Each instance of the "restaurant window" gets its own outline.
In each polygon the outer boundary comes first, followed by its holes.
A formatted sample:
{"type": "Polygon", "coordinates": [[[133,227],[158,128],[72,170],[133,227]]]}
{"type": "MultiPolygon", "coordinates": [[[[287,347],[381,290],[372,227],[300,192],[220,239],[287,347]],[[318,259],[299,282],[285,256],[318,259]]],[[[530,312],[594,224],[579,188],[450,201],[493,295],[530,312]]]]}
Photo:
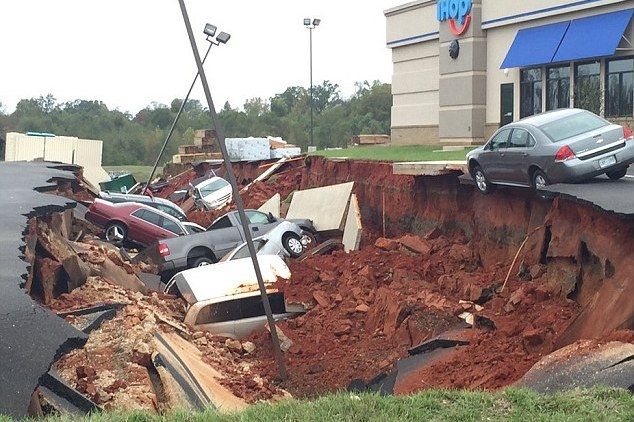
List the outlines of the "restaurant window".
{"type": "Polygon", "coordinates": [[[520,118],[522,118],[543,112],[542,111],[542,73],[540,68],[533,69],[527,69],[521,70],[520,77],[520,118]]]}
{"type": "Polygon", "coordinates": [[[570,66],[562,66],[558,67],[552,67],[547,69],[547,89],[546,110],[553,110],[561,108],[568,108],[570,105],[570,66]]]}
{"type": "Polygon", "coordinates": [[[606,116],[611,117],[631,117],[634,113],[633,105],[634,103],[634,58],[627,58],[625,59],[616,59],[607,62],[606,76],[607,80],[606,87],[606,116]]]}
{"type": "Polygon", "coordinates": [[[600,63],[599,61],[575,65],[575,107],[587,110],[599,115],[601,114],[601,101],[600,70],[600,63]]]}

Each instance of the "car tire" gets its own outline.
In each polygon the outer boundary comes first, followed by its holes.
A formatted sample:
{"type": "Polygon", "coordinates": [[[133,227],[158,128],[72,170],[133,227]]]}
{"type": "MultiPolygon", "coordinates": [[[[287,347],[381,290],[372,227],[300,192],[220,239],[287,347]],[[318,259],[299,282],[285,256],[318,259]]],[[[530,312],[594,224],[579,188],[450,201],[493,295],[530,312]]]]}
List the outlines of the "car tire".
{"type": "Polygon", "coordinates": [[[107,241],[112,243],[119,244],[124,243],[127,239],[128,234],[128,230],[126,226],[122,223],[118,222],[112,222],[107,225],[105,229],[105,237],[107,241]]]}
{"type": "Polygon", "coordinates": [[[215,263],[213,259],[206,256],[195,258],[192,262],[191,268],[196,268],[211,265],[215,263]]]}
{"type": "Polygon", "coordinates": [[[614,180],[618,180],[626,176],[628,168],[623,168],[623,169],[607,172],[606,174],[610,179],[614,180]]]}
{"type": "Polygon", "coordinates": [[[481,167],[476,165],[472,170],[472,177],[478,190],[483,194],[487,194],[491,193],[494,189],[494,187],[490,181],[486,177],[481,167]]]}
{"type": "Polygon", "coordinates": [[[534,189],[537,189],[542,188],[551,184],[550,180],[542,170],[537,169],[533,173],[531,178],[531,182],[534,189]]]}
{"type": "Polygon", "coordinates": [[[282,240],[282,244],[285,250],[289,253],[292,258],[297,258],[302,255],[304,250],[304,246],[302,245],[300,237],[294,233],[288,233],[283,236],[282,240]]]}

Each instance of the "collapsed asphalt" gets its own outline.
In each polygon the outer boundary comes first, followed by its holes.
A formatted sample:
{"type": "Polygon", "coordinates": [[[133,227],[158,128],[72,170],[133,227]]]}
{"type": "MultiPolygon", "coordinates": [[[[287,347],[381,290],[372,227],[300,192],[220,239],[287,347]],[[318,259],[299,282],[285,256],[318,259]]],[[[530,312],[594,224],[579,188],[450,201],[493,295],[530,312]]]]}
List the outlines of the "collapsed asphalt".
{"type": "Polygon", "coordinates": [[[628,175],[624,178],[620,180],[611,180],[606,177],[599,177],[582,183],[570,184],[557,184],[545,187],[539,190],[550,196],[562,196],[566,198],[591,204],[596,206],[606,211],[610,211],[623,216],[634,216],[634,177],[628,175]]]}
{"type": "Polygon", "coordinates": [[[19,417],[26,416],[29,402],[39,380],[57,358],[71,349],[83,345],[87,339],[86,335],[38,304],[26,294],[22,286],[27,276],[29,264],[21,257],[25,246],[23,238],[29,218],[42,216],[74,207],[76,202],[60,197],[36,191],[55,188],[54,180],[76,180],[71,171],[61,169],[69,167],[46,163],[2,162],[0,166],[0,195],[2,199],[0,210],[0,283],[2,294],[0,305],[0,331],[2,338],[0,345],[0,372],[3,376],[3,381],[0,385],[0,413],[19,417]]]}

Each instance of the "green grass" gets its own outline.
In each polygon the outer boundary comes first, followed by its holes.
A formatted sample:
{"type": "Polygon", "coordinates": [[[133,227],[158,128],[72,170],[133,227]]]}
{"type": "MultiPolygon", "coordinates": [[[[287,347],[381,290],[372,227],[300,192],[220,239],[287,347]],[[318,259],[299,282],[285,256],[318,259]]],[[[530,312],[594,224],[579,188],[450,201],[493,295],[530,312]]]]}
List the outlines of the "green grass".
{"type": "MultiPolygon", "coordinates": [[[[124,166],[102,166],[106,171],[129,172],[133,174],[137,181],[146,181],[150,175],[153,166],[122,165],[124,166]]],[[[158,167],[157,170],[156,175],[160,175],[162,171],[162,167],[158,167]]]]}
{"type": "Polygon", "coordinates": [[[435,152],[442,149],[442,146],[434,145],[413,145],[411,146],[368,146],[350,147],[346,149],[323,151],[318,151],[313,154],[333,158],[344,158],[401,162],[406,161],[426,161],[465,160],[466,154],[470,148],[461,151],[435,152]]]}
{"type": "MultiPolygon", "coordinates": [[[[58,417],[48,417],[47,421],[69,421],[80,420],[96,422],[107,421],[225,421],[229,422],[250,421],[414,421],[432,420],[437,421],[567,421],[634,421],[634,399],[627,390],[599,388],[590,390],[575,390],[548,396],[544,396],[525,390],[510,389],[499,393],[453,391],[427,391],[414,396],[382,397],[375,395],[359,395],[344,393],[326,396],[313,401],[286,400],[275,405],[259,404],[251,407],[240,413],[221,415],[212,410],[194,413],[182,411],[160,416],[140,412],[95,414],[84,418],[58,417]]],[[[1,422],[12,420],[0,417],[1,422]]]]}

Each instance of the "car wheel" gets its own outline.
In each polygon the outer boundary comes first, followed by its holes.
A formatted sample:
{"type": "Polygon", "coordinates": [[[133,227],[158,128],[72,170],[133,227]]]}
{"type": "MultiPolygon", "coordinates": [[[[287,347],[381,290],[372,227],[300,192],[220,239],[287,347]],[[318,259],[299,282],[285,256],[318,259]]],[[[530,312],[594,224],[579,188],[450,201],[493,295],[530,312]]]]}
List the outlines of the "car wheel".
{"type": "Polygon", "coordinates": [[[121,223],[117,222],[112,223],[108,224],[105,230],[105,237],[108,242],[117,243],[123,243],[127,238],[127,230],[126,226],[121,223]]]}
{"type": "Polygon", "coordinates": [[[300,257],[304,250],[304,247],[299,236],[294,233],[289,233],[283,236],[282,242],[283,246],[290,255],[291,257],[295,258],[300,257]]]}
{"type": "Polygon", "coordinates": [[[613,180],[617,180],[623,178],[627,173],[627,168],[626,168],[618,170],[609,172],[606,173],[609,178],[613,180]]]}
{"type": "Polygon", "coordinates": [[[550,181],[544,172],[540,170],[535,170],[532,176],[532,184],[535,189],[540,189],[545,187],[551,184],[550,181]]]}
{"type": "Polygon", "coordinates": [[[214,264],[215,262],[211,258],[203,256],[204,257],[199,257],[194,260],[191,266],[193,268],[202,267],[214,264]]]}
{"type": "Polygon", "coordinates": [[[472,175],[477,188],[481,193],[485,194],[489,194],[493,190],[493,186],[488,180],[484,174],[480,166],[474,167],[472,175]]]}

